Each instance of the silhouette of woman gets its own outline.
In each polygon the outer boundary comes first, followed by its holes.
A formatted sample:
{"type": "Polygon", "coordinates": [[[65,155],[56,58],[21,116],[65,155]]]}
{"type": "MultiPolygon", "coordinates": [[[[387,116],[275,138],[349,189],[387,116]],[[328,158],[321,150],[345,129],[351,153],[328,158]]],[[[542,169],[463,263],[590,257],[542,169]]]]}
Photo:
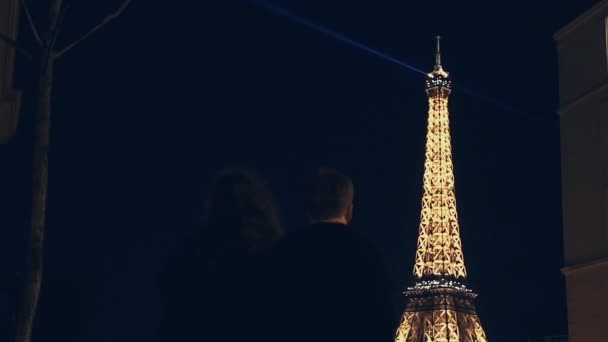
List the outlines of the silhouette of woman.
{"type": "Polygon", "coordinates": [[[206,204],[202,222],[179,256],[171,262],[161,284],[164,302],[163,318],[158,336],[161,341],[181,341],[185,340],[208,341],[233,341],[251,334],[261,326],[255,323],[255,314],[252,310],[261,309],[256,297],[256,287],[261,285],[261,266],[269,248],[282,236],[277,210],[271,193],[264,183],[251,173],[240,169],[229,169],[222,172],[216,180],[206,204]]]}

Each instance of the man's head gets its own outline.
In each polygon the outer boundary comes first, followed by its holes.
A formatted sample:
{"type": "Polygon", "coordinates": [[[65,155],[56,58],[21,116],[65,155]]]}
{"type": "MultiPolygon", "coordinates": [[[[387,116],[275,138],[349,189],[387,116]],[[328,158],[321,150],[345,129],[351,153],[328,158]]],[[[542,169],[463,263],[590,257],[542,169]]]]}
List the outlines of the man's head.
{"type": "Polygon", "coordinates": [[[336,170],[328,168],[319,168],[308,185],[305,201],[307,213],[311,221],[316,222],[325,222],[348,223],[352,218],[354,190],[353,184],[350,178],[336,170]]]}

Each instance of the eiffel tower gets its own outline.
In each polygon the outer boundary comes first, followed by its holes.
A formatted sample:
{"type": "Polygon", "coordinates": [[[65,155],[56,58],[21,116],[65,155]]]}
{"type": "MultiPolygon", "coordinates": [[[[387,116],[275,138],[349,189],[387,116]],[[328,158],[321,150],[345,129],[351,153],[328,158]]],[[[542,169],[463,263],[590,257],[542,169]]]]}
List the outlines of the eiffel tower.
{"type": "Polygon", "coordinates": [[[422,207],[414,271],[414,284],[404,292],[407,302],[403,316],[395,337],[396,342],[487,342],[486,336],[479,320],[473,303],[477,295],[467,288],[465,283],[467,275],[463,255],[456,206],[453,167],[449,126],[448,98],[451,92],[452,84],[448,74],[441,66],[440,47],[440,39],[438,35],[434,70],[427,75],[425,87],[429,102],[429,107],[424,170],[422,207]]]}

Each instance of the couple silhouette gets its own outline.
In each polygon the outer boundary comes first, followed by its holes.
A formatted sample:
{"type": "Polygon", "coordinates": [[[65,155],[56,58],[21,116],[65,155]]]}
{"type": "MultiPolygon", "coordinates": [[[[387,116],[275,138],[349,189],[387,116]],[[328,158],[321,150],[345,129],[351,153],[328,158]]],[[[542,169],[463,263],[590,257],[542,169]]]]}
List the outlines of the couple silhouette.
{"type": "Polygon", "coordinates": [[[224,170],[217,178],[207,200],[202,221],[179,254],[171,261],[162,277],[163,318],[154,340],[163,341],[346,341],[386,342],[393,341],[398,321],[391,303],[391,294],[381,258],[371,243],[349,225],[353,215],[354,184],[350,178],[334,169],[320,168],[314,173],[304,192],[304,209],[308,218],[294,233],[284,236],[277,209],[270,189],[253,173],[240,169],[224,170]]]}

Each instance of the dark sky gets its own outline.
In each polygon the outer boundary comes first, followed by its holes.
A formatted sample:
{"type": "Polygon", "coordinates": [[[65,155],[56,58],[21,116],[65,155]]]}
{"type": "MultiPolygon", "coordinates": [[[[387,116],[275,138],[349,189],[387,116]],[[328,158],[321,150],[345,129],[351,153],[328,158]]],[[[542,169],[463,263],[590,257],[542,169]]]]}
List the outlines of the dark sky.
{"type": "MultiPolygon", "coordinates": [[[[140,341],[151,331],[159,316],[157,278],[162,263],[179,246],[197,213],[209,178],[225,164],[252,166],[268,181],[277,195],[287,231],[304,221],[299,201],[302,179],[318,166],[333,166],[351,175],[356,183],[356,222],[381,249],[394,284],[395,302],[402,306],[400,293],[411,281],[421,197],[427,106],[422,77],[405,68],[342,43],[244,1],[136,1],[122,17],[58,62],[54,102],[45,279],[35,341],[140,341]]],[[[595,1],[432,1],[424,2],[361,0],[307,1],[276,1],[282,7],[429,72],[433,64],[434,34],[443,34],[443,65],[457,84],[482,95],[470,95],[455,89],[450,102],[457,197],[465,257],[471,287],[479,294],[478,309],[490,342],[521,341],[530,336],[566,333],[566,322],[561,233],[559,142],[556,51],[551,34],[591,6],[595,1]]],[[[2,219],[0,242],[2,328],[7,328],[8,311],[14,303],[28,217],[32,122],[32,83],[28,63],[18,60],[16,84],[25,91],[21,129],[10,143],[0,147],[0,212],[2,219]]],[[[62,42],[72,39],[121,1],[116,0],[72,5],[62,42]]],[[[31,38],[23,25],[21,39],[27,43],[31,38]]]]}

